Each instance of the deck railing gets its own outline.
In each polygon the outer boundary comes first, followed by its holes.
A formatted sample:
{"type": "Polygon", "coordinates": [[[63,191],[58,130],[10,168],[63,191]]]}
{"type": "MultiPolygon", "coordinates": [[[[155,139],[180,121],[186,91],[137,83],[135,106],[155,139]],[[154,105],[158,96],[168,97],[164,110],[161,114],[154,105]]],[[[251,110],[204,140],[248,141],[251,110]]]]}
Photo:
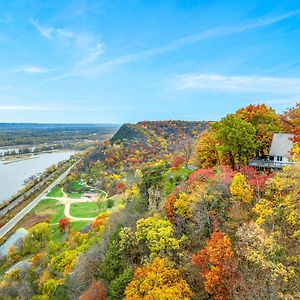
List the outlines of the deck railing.
{"type": "Polygon", "coordinates": [[[282,162],[272,161],[265,159],[253,159],[249,161],[249,166],[254,167],[266,168],[281,169],[286,166],[291,166],[295,164],[294,162],[282,162]]]}

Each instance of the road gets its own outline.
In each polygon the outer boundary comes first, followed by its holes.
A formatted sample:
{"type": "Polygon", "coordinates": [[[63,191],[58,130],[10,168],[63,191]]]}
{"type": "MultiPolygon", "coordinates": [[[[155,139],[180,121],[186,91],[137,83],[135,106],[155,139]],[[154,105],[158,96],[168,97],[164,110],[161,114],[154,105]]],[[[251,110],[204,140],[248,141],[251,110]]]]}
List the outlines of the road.
{"type": "Polygon", "coordinates": [[[47,194],[52,188],[58,184],[68,175],[71,170],[80,160],[78,160],[62,174],[52,183],[38,196],[14,217],[0,229],[0,238],[1,238],[15,226],[18,222],[36,206],[47,194]]]}

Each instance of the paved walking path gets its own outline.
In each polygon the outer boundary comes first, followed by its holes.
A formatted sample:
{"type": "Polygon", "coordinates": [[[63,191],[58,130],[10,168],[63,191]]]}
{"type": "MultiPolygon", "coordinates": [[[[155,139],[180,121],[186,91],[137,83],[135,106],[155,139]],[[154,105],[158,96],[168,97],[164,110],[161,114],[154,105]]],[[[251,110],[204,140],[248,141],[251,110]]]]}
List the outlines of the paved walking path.
{"type": "MultiPolygon", "coordinates": [[[[95,202],[97,202],[97,197],[98,199],[99,194],[85,194],[80,198],[72,198],[67,195],[63,189],[62,188],[63,196],[61,197],[44,197],[46,198],[50,198],[58,201],[65,206],[64,211],[64,215],[72,221],[91,221],[95,219],[97,217],[92,218],[76,217],[72,216],[70,213],[71,204],[76,203],[95,202]]],[[[104,195],[104,200],[107,200],[108,196],[106,192],[105,191],[101,191],[104,195]]]]}

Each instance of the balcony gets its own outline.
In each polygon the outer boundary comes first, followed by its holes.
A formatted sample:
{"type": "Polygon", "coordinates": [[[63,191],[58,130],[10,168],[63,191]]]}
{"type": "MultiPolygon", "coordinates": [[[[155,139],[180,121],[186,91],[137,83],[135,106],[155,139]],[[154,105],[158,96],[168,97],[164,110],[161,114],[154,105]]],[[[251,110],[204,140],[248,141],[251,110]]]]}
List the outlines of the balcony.
{"type": "Polygon", "coordinates": [[[254,158],[249,161],[249,166],[253,167],[264,168],[277,169],[281,169],[286,166],[291,166],[295,164],[296,163],[291,161],[287,162],[282,162],[269,160],[268,158],[254,158]]]}

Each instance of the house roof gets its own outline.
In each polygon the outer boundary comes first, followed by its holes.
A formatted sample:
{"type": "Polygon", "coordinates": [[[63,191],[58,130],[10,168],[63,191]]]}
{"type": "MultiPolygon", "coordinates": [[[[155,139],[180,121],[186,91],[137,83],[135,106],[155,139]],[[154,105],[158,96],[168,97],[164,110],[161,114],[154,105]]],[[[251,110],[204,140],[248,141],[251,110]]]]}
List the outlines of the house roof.
{"type": "Polygon", "coordinates": [[[293,147],[293,143],[291,140],[291,139],[293,135],[292,134],[282,133],[277,133],[273,135],[273,138],[270,151],[270,156],[278,156],[289,157],[290,155],[290,151],[291,151],[293,147]]]}

